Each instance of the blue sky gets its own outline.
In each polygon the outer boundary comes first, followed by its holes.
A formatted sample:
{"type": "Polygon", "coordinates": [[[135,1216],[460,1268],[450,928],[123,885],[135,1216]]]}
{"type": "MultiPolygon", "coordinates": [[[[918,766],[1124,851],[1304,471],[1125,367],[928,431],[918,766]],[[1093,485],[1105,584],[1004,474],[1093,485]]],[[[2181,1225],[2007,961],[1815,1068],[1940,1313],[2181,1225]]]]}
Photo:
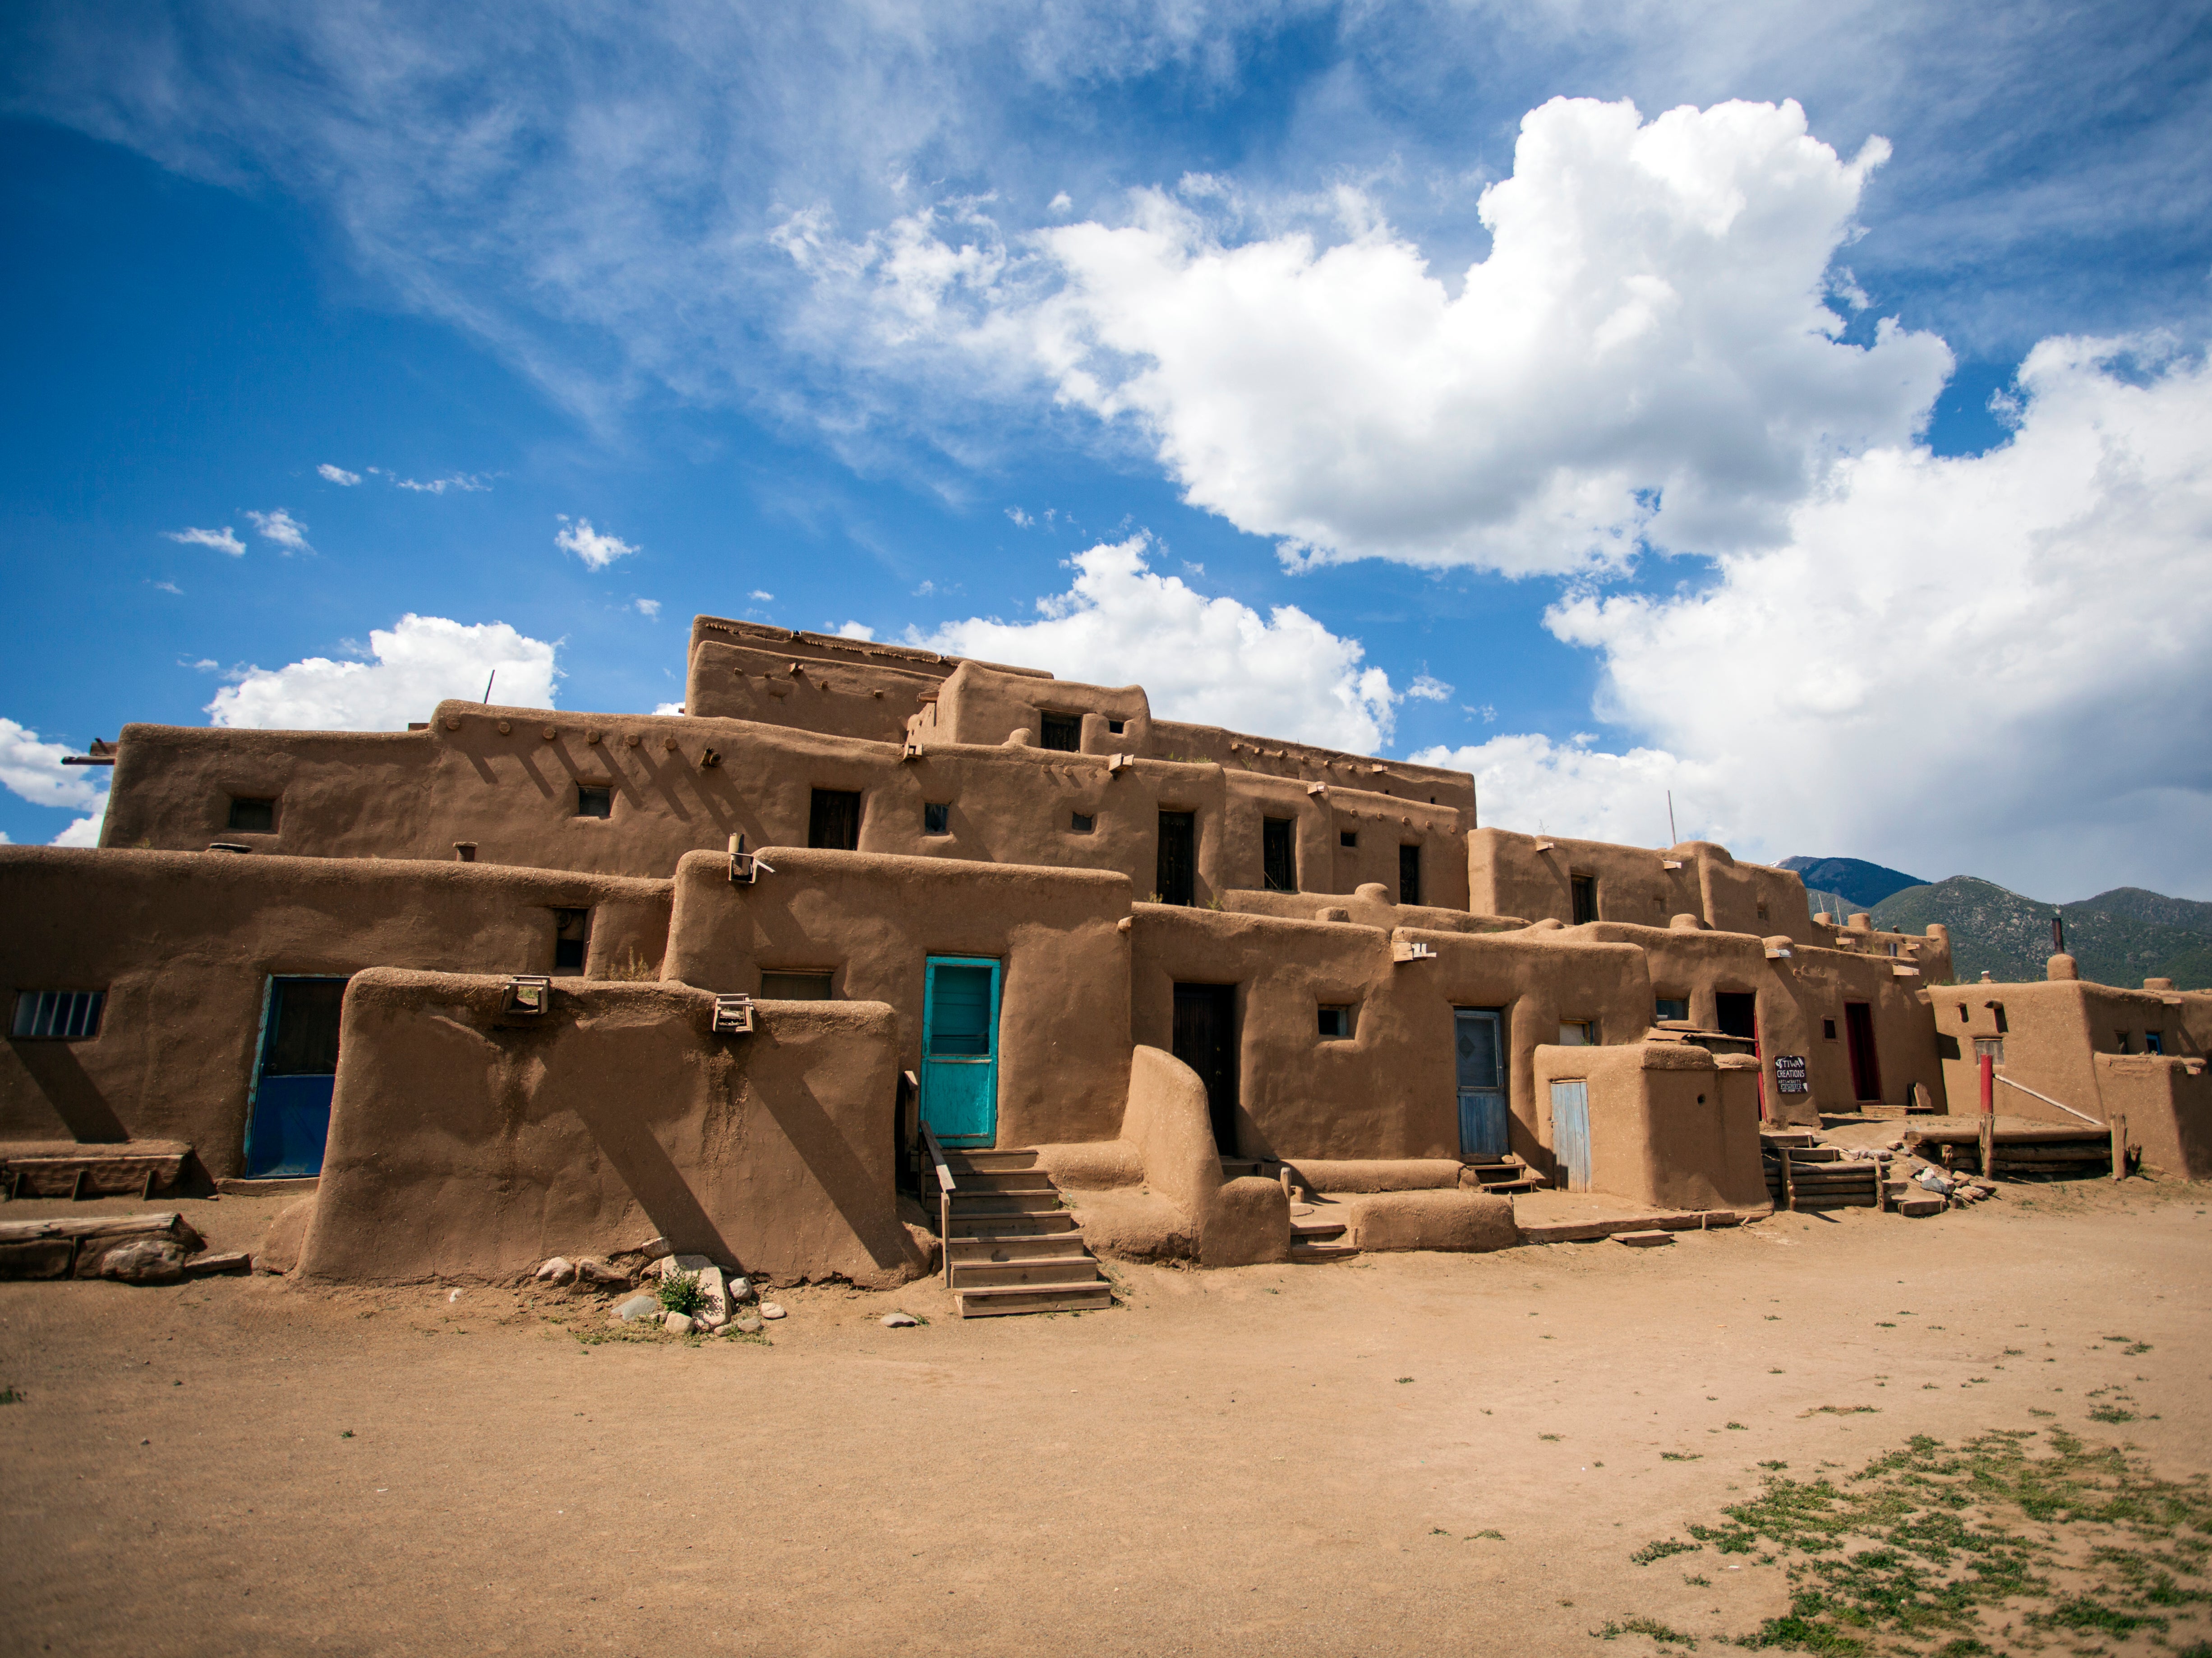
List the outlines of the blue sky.
{"type": "Polygon", "coordinates": [[[1850,854],[2069,899],[2124,882],[2212,898],[2212,704],[2203,608],[2139,599],[2206,591],[2207,102],[2212,42],[2205,8],[1868,7],[1090,6],[550,9],[480,27],[429,7],[21,7],[10,13],[0,131],[8,221],[0,537],[12,576],[0,831],[43,841],[83,817],[52,759],[131,720],[392,724],[506,652],[563,708],[649,708],[680,698],[685,624],[699,610],[1032,659],[1069,677],[1146,681],[1170,712],[1468,766],[1492,821],[1659,844],[1669,787],[1683,824],[1753,855],[1850,854]],[[313,658],[376,664],[380,672],[292,672],[313,658]],[[459,624],[435,639],[394,629],[409,615],[459,624]]]}

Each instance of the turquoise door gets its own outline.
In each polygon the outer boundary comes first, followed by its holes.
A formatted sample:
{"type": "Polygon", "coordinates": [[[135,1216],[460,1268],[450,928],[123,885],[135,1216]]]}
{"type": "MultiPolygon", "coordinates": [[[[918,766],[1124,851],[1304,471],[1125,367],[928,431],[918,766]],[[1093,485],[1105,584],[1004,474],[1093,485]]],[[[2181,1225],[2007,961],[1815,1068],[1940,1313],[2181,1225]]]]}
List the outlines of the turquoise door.
{"type": "Polygon", "coordinates": [[[259,1066],[249,1112],[246,1148],[246,1174],[252,1177],[290,1177],[320,1174],[334,1090],[342,1000],[347,981],[341,978],[278,977],[270,980],[259,1066]]]}
{"type": "Polygon", "coordinates": [[[931,957],[927,959],[921,1091],[921,1116],[942,1144],[950,1146],[989,1147],[994,1141],[1000,963],[988,959],[931,957]]]}
{"type": "Polygon", "coordinates": [[[1569,1191],[1582,1192],[1591,1190],[1592,1164],[1586,1081],[1554,1081],[1551,1085],[1553,1145],[1559,1186],[1569,1191]]]}
{"type": "Polygon", "coordinates": [[[1510,1149],[1502,1036],[1502,1009],[1455,1009],[1457,1097],[1462,1157],[1475,1159],[1503,1157],[1510,1149]]]}

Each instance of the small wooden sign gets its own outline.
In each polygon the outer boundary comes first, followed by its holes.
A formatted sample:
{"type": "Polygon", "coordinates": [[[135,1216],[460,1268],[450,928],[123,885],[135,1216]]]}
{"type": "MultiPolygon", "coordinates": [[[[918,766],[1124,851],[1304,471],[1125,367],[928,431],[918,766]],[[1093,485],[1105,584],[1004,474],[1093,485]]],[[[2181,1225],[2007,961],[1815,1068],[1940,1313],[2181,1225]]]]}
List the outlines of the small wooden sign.
{"type": "Polygon", "coordinates": [[[1773,1062],[1778,1091],[1785,1094],[1802,1094],[1808,1091],[1806,1057],[1795,1055],[1777,1055],[1773,1062]]]}

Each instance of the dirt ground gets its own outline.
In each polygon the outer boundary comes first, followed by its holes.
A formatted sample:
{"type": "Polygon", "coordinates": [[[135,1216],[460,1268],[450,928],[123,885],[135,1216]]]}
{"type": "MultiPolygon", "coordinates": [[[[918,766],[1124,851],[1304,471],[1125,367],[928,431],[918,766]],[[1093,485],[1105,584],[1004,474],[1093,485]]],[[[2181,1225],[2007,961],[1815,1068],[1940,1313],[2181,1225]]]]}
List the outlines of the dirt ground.
{"type": "MultiPolygon", "coordinates": [[[[1789,1216],[1640,1251],[1607,1242],[1206,1272],[1115,1266],[1129,1304],[1108,1313],[958,1321],[935,1281],[884,1295],[800,1288],[769,1340],[609,1339],[597,1309],[499,1288],[330,1293],[264,1278],[144,1290],[104,1284],[0,1284],[1,1651],[118,1654],[1316,1654],[1457,1653],[1635,1655],[1749,1633],[1786,1607],[1782,1564],[1706,1551],[1635,1564],[1632,1554],[1757,1493],[1770,1466],[1847,1471],[1914,1436],[2062,1427],[2094,1443],[2131,1443],[2161,1476],[2187,1481],[2212,1460],[2212,1189],[2136,1181],[2030,1187],[1940,1218],[1789,1216]],[[2091,1395],[2130,1401],[2124,1426],[2092,1419],[2091,1395]],[[1664,1644],[1617,1627],[1640,1619],[1677,1636],[1664,1644]],[[876,1322],[894,1308],[930,1321],[904,1330],[876,1322]]],[[[184,1206],[216,1247],[251,1246],[275,1206],[233,1197],[184,1206]]],[[[2198,1606],[2157,1643],[2179,1652],[2207,1632],[2198,1606]]],[[[2051,1653],[2138,1649],[2057,1637],[2051,1653]]],[[[68,1206],[9,1205],[10,1219],[68,1206]]]]}

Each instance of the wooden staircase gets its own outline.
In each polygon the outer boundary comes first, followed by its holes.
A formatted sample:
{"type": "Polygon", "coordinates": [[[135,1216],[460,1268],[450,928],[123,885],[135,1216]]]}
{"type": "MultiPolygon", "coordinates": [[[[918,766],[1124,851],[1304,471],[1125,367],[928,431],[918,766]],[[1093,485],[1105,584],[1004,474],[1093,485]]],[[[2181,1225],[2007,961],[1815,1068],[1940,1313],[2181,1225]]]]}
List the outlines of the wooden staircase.
{"type": "Polygon", "coordinates": [[[946,1151],[924,1129],[923,1197],[938,1202],[947,1284],[962,1319],[1025,1313],[1104,1309],[1112,1306],[1112,1291],[1054,1182],[1030,1150],[946,1151]]]}
{"type": "Polygon", "coordinates": [[[1480,1191],[1505,1194],[1547,1189],[1548,1183],[1529,1169],[1522,1159],[1515,1154],[1506,1153],[1493,1157],[1462,1158],[1462,1169],[1474,1171],[1480,1191]]]}

